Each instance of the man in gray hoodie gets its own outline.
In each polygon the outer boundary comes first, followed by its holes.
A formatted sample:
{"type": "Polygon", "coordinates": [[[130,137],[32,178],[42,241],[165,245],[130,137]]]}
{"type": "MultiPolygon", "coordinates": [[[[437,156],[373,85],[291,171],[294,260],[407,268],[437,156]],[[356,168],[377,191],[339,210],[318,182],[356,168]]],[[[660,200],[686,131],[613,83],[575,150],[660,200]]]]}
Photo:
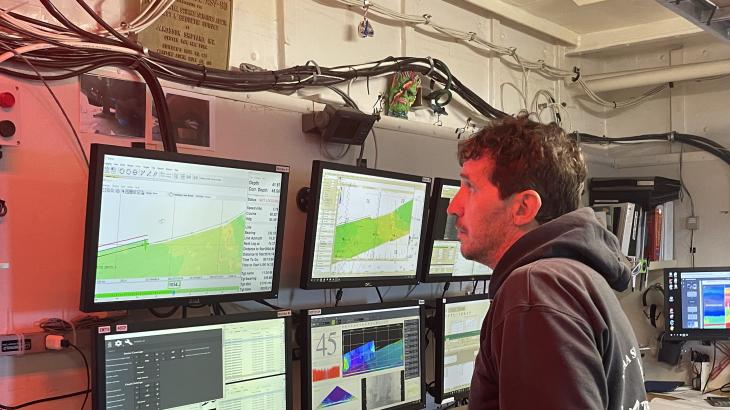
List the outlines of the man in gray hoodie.
{"type": "Polygon", "coordinates": [[[637,342],[632,329],[613,291],[626,289],[630,278],[630,271],[615,236],[601,226],[590,208],[578,209],[581,192],[586,175],[586,165],[577,145],[556,124],[544,125],[521,116],[496,121],[459,146],[459,159],[462,166],[460,189],[447,210],[457,217],[456,226],[463,256],[494,268],[489,288],[492,304],[482,325],[480,350],[476,359],[469,401],[470,409],[561,409],[648,409],[637,342]]]}

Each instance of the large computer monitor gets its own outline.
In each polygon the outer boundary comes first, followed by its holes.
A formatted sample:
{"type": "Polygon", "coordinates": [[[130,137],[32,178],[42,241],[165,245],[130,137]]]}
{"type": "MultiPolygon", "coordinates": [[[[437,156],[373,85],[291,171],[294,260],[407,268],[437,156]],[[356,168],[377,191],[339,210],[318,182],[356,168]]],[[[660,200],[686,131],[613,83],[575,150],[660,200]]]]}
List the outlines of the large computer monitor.
{"type": "Polygon", "coordinates": [[[436,358],[434,367],[436,376],[433,394],[436,402],[441,403],[451,398],[458,400],[468,397],[477,354],[480,347],[480,335],[482,324],[490,305],[491,301],[485,294],[447,298],[439,301],[436,312],[435,349],[436,358]]]}
{"type": "Polygon", "coordinates": [[[421,263],[422,241],[425,230],[426,208],[425,204],[430,187],[430,178],[326,162],[314,161],[313,164],[301,280],[301,286],[306,289],[416,284],[421,263]]]}
{"type": "Polygon", "coordinates": [[[375,409],[420,409],[425,405],[424,372],[424,311],[421,302],[408,302],[315,309],[304,312],[305,319],[302,346],[304,357],[302,364],[302,409],[309,410],[328,408],[368,410],[375,409]]]}
{"type": "Polygon", "coordinates": [[[694,268],[673,268],[664,270],[665,305],[663,309],[665,320],[666,337],[670,339],[693,340],[707,340],[730,339],[730,311],[728,307],[730,303],[730,267],[720,267],[706,268],[696,267],[694,268]]]}
{"type": "Polygon", "coordinates": [[[456,216],[447,213],[448,206],[460,188],[460,182],[456,180],[435,178],[429,208],[428,227],[425,242],[424,258],[421,282],[440,282],[484,280],[491,277],[492,269],[486,266],[463,257],[460,250],[460,243],[457,237],[456,222],[456,216]]]}
{"type": "Polygon", "coordinates": [[[278,311],[120,324],[98,328],[94,345],[94,410],[174,409],[179,410],[262,409],[292,410],[291,350],[290,339],[290,311],[278,311]]]}
{"type": "Polygon", "coordinates": [[[81,300],[81,311],[95,311],[206,303],[275,297],[278,285],[289,167],[216,158],[114,146],[92,144],[88,191],[81,300]]]}

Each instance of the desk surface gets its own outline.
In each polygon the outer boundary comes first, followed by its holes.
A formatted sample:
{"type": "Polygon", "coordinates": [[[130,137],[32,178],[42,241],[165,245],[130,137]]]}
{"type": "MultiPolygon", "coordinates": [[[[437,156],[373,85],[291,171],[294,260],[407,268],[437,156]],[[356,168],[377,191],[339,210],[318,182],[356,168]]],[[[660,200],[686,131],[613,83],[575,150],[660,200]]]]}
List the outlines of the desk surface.
{"type": "Polygon", "coordinates": [[[650,401],[650,406],[652,410],[665,410],[704,409],[713,409],[717,410],[722,408],[712,406],[703,399],[706,397],[718,395],[714,394],[703,394],[699,391],[681,387],[674,391],[669,393],[650,393],[646,395],[650,401]]]}

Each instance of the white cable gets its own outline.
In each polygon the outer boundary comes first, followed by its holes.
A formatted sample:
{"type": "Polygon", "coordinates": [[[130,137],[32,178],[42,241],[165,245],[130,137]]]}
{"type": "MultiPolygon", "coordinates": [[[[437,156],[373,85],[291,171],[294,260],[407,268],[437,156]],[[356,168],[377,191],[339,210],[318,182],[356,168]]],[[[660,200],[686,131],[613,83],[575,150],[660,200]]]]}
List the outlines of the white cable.
{"type": "Polygon", "coordinates": [[[36,43],[16,48],[13,52],[8,51],[0,55],[0,63],[2,63],[13,57],[17,54],[22,54],[24,53],[42,49],[58,47],[54,45],[47,43],[36,43]]]}
{"type": "MultiPolygon", "coordinates": [[[[514,58],[518,66],[523,70],[523,94],[527,96],[527,70],[537,71],[546,76],[558,79],[569,80],[575,76],[574,72],[550,65],[541,60],[533,61],[520,56],[514,48],[505,47],[492,43],[472,32],[466,32],[439,25],[431,22],[431,15],[418,16],[401,13],[376,4],[371,1],[369,7],[370,11],[392,19],[411,24],[428,26],[442,34],[452,37],[457,40],[466,41],[480,46],[501,56],[514,58]]],[[[590,89],[586,83],[579,79],[577,83],[591,99],[603,106],[611,108],[624,108],[636,105],[663,90],[666,86],[657,87],[637,97],[615,102],[603,99],[590,89]]],[[[349,6],[362,7],[362,2],[358,0],[333,0],[339,3],[349,6]]]]}

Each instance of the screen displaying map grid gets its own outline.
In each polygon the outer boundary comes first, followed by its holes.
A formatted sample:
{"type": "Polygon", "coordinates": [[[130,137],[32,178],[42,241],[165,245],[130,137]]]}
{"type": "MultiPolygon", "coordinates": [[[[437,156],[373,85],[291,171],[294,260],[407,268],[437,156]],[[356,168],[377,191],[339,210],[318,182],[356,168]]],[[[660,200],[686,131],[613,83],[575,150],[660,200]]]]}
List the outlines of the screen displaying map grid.
{"type": "Polygon", "coordinates": [[[311,278],[312,282],[335,282],[351,280],[376,280],[386,278],[415,279],[418,267],[427,183],[343,171],[324,168],[322,173],[312,261],[311,278]]]}

